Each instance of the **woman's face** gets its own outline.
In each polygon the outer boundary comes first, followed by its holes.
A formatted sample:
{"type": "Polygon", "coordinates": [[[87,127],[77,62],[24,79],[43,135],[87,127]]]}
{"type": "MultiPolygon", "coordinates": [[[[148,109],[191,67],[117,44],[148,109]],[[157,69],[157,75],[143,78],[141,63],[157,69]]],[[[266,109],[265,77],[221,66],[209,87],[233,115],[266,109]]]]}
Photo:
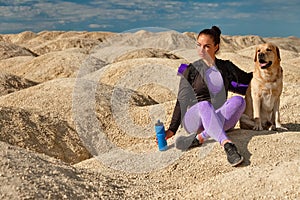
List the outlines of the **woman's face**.
{"type": "Polygon", "coordinates": [[[211,59],[215,60],[215,54],[219,47],[219,44],[215,45],[214,42],[213,38],[210,35],[202,34],[198,37],[197,42],[197,47],[198,53],[201,58],[206,58],[204,57],[208,55],[204,55],[207,54],[211,57],[211,59]]]}

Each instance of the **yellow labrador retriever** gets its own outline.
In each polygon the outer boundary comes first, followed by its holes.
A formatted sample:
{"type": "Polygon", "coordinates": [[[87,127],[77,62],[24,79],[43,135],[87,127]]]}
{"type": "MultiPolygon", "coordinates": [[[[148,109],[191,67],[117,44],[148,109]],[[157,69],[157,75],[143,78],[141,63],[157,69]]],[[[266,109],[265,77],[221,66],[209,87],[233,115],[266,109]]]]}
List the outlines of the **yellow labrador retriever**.
{"type": "Polygon", "coordinates": [[[278,47],[271,43],[265,43],[257,46],[254,59],[255,65],[253,74],[253,78],[246,92],[245,101],[246,99],[246,108],[240,120],[240,127],[244,129],[263,130],[275,130],[276,128],[280,128],[286,130],[286,128],[282,127],[280,123],[280,112],[279,114],[280,98],[283,87],[283,71],[280,65],[280,53],[278,47]]]}

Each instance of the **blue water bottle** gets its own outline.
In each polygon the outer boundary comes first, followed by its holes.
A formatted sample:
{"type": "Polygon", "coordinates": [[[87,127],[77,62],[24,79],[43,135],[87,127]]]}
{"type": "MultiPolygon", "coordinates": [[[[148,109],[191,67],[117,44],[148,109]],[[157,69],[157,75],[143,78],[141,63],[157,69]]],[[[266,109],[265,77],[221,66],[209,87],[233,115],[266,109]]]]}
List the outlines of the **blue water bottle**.
{"type": "Polygon", "coordinates": [[[162,151],[166,150],[168,148],[166,139],[164,138],[166,137],[164,125],[159,119],[158,121],[155,125],[155,129],[158,145],[159,150],[162,151]]]}

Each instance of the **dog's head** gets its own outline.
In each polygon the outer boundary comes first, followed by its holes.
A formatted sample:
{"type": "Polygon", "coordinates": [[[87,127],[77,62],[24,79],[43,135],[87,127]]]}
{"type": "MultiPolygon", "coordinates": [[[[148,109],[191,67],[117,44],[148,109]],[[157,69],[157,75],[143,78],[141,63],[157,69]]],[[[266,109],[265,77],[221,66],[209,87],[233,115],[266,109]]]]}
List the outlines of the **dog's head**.
{"type": "Polygon", "coordinates": [[[281,58],[280,60],[280,55],[279,48],[275,45],[271,43],[267,43],[256,46],[256,50],[254,60],[258,67],[259,65],[261,69],[266,69],[270,67],[275,64],[275,65],[279,65],[281,58]]]}

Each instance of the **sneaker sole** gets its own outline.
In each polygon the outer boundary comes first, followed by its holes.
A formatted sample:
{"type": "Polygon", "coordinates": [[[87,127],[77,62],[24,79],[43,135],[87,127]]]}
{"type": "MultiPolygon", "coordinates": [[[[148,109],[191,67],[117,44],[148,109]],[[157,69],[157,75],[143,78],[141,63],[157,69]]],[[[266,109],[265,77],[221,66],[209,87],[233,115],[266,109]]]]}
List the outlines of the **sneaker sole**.
{"type": "Polygon", "coordinates": [[[234,167],[242,163],[244,159],[241,155],[241,159],[236,163],[230,165],[233,167],[234,167]]]}

